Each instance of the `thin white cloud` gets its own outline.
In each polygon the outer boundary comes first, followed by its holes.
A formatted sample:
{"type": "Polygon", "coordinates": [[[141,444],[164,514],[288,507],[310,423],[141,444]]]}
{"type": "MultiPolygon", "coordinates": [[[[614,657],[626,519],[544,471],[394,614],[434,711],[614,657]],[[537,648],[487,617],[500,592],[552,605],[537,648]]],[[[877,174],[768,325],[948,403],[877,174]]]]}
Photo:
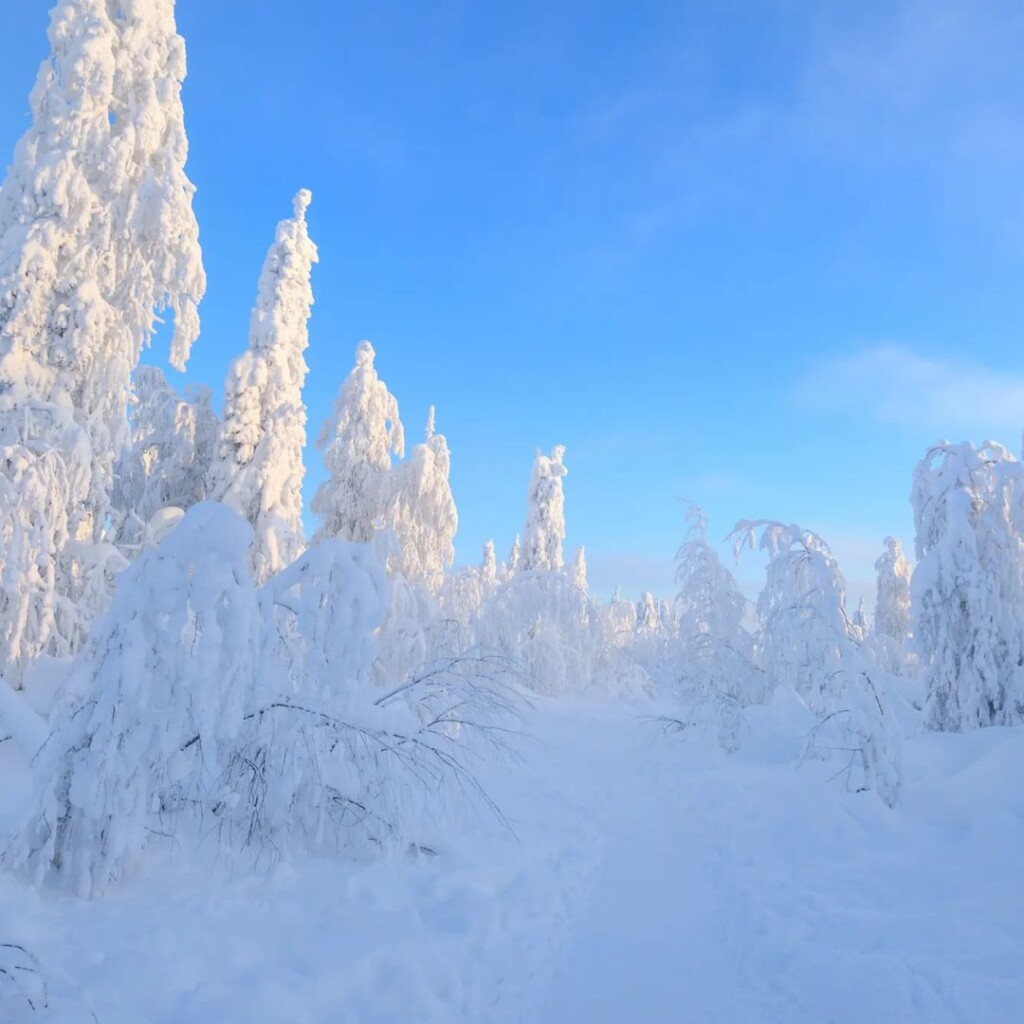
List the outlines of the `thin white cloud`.
{"type": "Polygon", "coordinates": [[[979,441],[994,435],[1015,444],[1024,423],[1024,376],[998,370],[965,361],[952,361],[923,356],[898,345],[868,347],[849,355],[824,360],[811,368],[796,385],[797,400],[812,407],[835,409],[881,423],[917,430],[926,429],[938,436],[967,436],[979,441]]]}

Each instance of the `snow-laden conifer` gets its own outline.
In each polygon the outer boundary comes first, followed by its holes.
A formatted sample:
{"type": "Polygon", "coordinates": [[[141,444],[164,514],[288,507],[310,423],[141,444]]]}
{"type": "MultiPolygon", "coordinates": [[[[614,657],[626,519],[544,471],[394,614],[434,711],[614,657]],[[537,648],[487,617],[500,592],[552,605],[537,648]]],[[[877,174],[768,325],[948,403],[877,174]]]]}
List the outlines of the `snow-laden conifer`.
{"type": "Polygon", "coordinates": [[[928,720],[934,729],[957,731],[990,725],[1011,724],[1024,720],[1024,548],[1014,520],[1022,489],[1022,466],[1002,446],[989,442],[982,446],[942,442],[931,448],[915,471],[912,498],[915,519],[917,564],[911,581],[914,645],[922,661],[928,693],[928,720]]]}
{"type": "Polygon", "coordinates": [[[534,461],[528,492],[528,512],[523,538],[520,569],[528,571],[538,569],[546,570],[561,569],[563,565],[563,544],[565,536],[565,520],[563,480],[567,473],[564,461],[565,447],[558,444],[549,457],[538,451],[534,461]]]}
{"type": "Polygon", "coordinates": [[[386,514],[391,493],[392,456],[404,455],[404,438],[397,401],[380,379],[374,367],[375,352],[369,341],[362,341],[356,349],[356,364],[342,385],[332,415],[323,425],[316,445],[323,453],[329,476],[318,489],[312,501],[312,509],[321,519],[315,539],[336,538],[359,542],[369,541],[386,514]]]}
{"type": "Polygon", "coordinates": [[[37,483],[0,512],[0,519],[22,536],[35,535],[41,546],[6,555],[7,584],[27,588],[1,614],[21,608],[1,624],[0,672],[17,677],[18,667],[42,651],[60,655],[79,643],[88,610],[103,604],[109,552],[93,548],[107,528],[114,463],[126,441],[130,374],[163,309],[174,310],[173,364],[182,367],[198,331],[197,304],[205,288],[190,184],[184,172],[187,149],[180,95],[185,72],[184,44],[175,29],[173,0],[65,0],[51,11],[50,54],[41,66],[31,98],[32,124],[17,145],[7,180],[0,191],[0,443],[6,463],[31,473],[37,483]],[[59,507],[56,522],[41,521],[59,507]]]}
{"type": "Polygon", "coordinates": [[[388,507],[385,514],[385,524],[395,531],[400,551],[391,567],[413,582],[421,582],[433,591],[440,587],[445,570],[450,567],[454,559],[454,538],[458,524],[457,512],[450,485],[450,455],[445,436],[436,432],[434,410],[432,406],[428,415],[425,440],[414,447],[408,460],[395,466],[392,471],[388,507]]]}
{"type": "Polygon", "coordinates": [[[169,384],[160,368],[141,365],[134,374],[131,419],[131,444],[123,451],[118,463],[112,500],[112,527],[117,540],[132,558],[150,537],[150,525],[162,510],[175,509],[185,511],[206,497],[209,471],[217,440],[218,424],[213,410],[210,389],[197,385],[190,386],[183,397],[169,384]]]}
{"type": "Polygon", "coordinates": [[[574,585],[584,596],[589,596],[589,590],[588,569],[584,546],[579,546],[576,551],[572,565],[571,577],[574,585]]]}
{"type": "Polygon", "coordinates": [[[307,231],[306,213],[312,194],[302,189],[293,200],[293,217],[280,222],[260,275],[257,302],[251,314],[249,348],[230,365],[225,385],[225,402],[218,457],[211,469],[211,495],[238,510],[254,527],[254,545],[250,556],[255,580],[260,584],[295,559],[304,545],[301,487],[304,474],[303,451],[306,440],[306,412],[301,393],[308,369],[303,355],[308,345],[308,323],[314,298],[309,277],[318,252],[307,231]]]}

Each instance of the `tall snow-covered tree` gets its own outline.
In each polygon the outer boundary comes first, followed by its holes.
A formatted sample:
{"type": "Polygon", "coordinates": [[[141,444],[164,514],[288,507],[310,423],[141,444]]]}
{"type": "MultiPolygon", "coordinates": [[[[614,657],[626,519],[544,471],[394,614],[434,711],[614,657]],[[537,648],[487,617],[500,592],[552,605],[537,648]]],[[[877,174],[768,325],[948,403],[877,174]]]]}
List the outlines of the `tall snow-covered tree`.
{"type": "Polygon", "coordinates": [[[114,463],[128,436],[127,415],[130,375],[162,309],[174,311],[171,363],[182,368],[198,331],[197,305],[205,285],[192,202],[193,188],[184,171],[187,149],[180,95],[185,72],[184,44],[175,29],[173,0],[65,0],[52,10],[49,34],[51,53],[41,66],[31,98],[32,124],[17,145],[9,175],[0,192],[0,442],[8,463],[47,480],[30,491],[44,502],[34,508],[26,497],[0,512],[0,521],[15,522],[22,538],[37,537],[40,547],[17,549],[25,561],[16,571],[8,554],[4,571],[26,581],[39,577],[15,603],[25,612],[2,623],[1,674],[43,651],[60,654],[76,643],[82,632],[81,616],[56,616],[58,607],[94,606],[98,595],[79,592],[93,583],[105,553],[90,549],[106,532],[114,463]],[[40,522],[59,506],[58,521],[40,522]]]}
{"type": "Polygon", "coordinates": [[[538,451],[534,461],[528,492],[528,513],[524,534],[520,568],[524,570],[557,570],[563,567],[563,545],[565,534],[564,492],[562,481],[567,472],[564,462],[565,447],[558,444],[549,457],[538,451]]]}
{"type": "Polygon", "coordinates": [[[206,497],[209,471],[217,440],[218,424],[212,408],[211,391],[204,386],[192,385],[181,395],[169,384],[159,367],[140,366],[134,376],[130,446],[124,449],[118,462],[112,499],[112,527],[118,542],[133,556],[149,537],[149,527],[159,512],[171,508],[185,511],[206,497]]]}
{"type": "Polygon", "coordinates": [[[251,315],[249,349],[230,365],[225,385],[225,399],[218,457],[210,471],[211,496],[238,510],[255,528],[250,560],[256,582],[262,583],[296,558],[305,542],[301,520],[306,414],[301,392],[308,369],[303,355],[308,345],[308,322],[314,298],[309,277],[318,252],[308,233],[305,215],[312,195],[303,189],[294,198],[294,217],[280,222],[260,275],[257,301],[251,315]]]}
{"type": "Polygon", "coordinates": [[[395,531],[400,549],[391,566],[410,581],[421,582],[434,590],[441,584],[444,572],[454,561],[454,538],[458,524],[457,512],[450,485],[450,455],[445,436],[435,431],[435,414],[432,406],[428,415],[425,441],[415,445],[408,461],[398,464],[392,471],[389,503],[385,516],[386,525],[395,531]]]}
{"type": "Polygon", "coordinates": [[[914,645],[923,663],[928,691],[928,718],[933,728],[952,731],[1024,721],[1024,550],[1012,514],[1022,488],[1022,466],[1002,446],[989,442],[982,446],[942,442],[931,448],[915,471],[912,498],[915,519],[917,564],[911,581],[914,645]]]}
{"type": "Polygon", "coordinates": [[[356,364],[341,387],[332,416],[324,423],[316,445],[323,453],[329,477],[318,489],[312,501],[312,509],[322,520],[315,539],[337,538],[358,542],[369,542],[386,513],[391,492],[392,456],[404,455],[404,437],[397,401],[379,377],[374,366],[375,352],[369,341],[362,341],[356,349],[356,364]]]}

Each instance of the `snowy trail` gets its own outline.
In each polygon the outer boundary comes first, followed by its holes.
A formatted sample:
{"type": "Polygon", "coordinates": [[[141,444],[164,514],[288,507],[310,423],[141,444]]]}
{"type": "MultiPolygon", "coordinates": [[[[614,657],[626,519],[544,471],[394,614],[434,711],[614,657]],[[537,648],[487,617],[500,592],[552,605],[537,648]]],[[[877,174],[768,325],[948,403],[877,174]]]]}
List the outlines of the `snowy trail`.
{"type": "Polygon", "coordinates": [[[666,757],[655,726],[620,722],[614,726],[628,738],[616,752],[618,769],[608,773],[610,816],[606,822],[608,850],[594,881],[589,904],[572,926],[567,957],[558,970],[540,1020],[544,1024],[576,1019],[596,1024],[641,1019],[647,1024],[685,1020],[751,1020],[734,959],[729,956],[720,924],[722,916],[714,863],[719,851],[708,839],[686,781],[678,776],[678,758],[666,757]],[[695,995],[707,991],[707,979],[714,978],[719,997],[705,1016],[695,1008],[695,995]]]}
{"type": "Polygon", "coordinates": [[[985,730],[983,735],[922,737],[908,744],[907,791],[898,812],[890,812],[871,794],[848,794],[812,766],[796,769],[800,727],[785,708],[757,709],[740,752],[728,756],[700,737],[663,736],[636,707],[563,702],[541,705],[529,726],[537,736],[516,772],[492,771],[491,791],[515,823],[516,837],[484,825],[459,838],[440,857],[381,863],[300,862],[261,876],[212,874],[187,859],[126,881],[93,904],[32,890],[0,872],[0,941],[22,942],[37,954],[50,986],[52,1011],[0,1019],[69,1024],[96,1019],[102,1024],[338,1024],[565,1024],[736,1022],[740,1024],[888,1024],[1016,1024],[1024,998],[1024,893],[1018,861],[1024,842],[1024,734],[1019,730],[985,730]]]}

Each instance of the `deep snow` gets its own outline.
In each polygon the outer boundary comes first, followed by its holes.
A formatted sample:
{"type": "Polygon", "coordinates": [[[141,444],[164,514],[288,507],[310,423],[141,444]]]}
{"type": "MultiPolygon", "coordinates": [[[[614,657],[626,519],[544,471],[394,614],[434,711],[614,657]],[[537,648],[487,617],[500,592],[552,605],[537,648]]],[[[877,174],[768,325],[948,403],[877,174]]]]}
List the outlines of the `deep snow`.
{"type": "MultiPolygon", "coordinates": [[[[657,1024],[661,1022],[905,1022],[1018,1022],[1024,1002],[1024,788],[1024,729],[988,729],[965,735],[925,734],[907,741],[902,802],[891,812],[871,793],[847,793],[835,762],[800,761],[810,720],[793,698],[778,697],[771,705],[747,710],[740,749],[729,755],[704,735],[666,734],[648,706],[541,701],[530,716],[523,765],[489,769],[489,789],[514,823],[515,835],[482,821],[433,855],[377,863],[297,862],[254,876],[179,850],[170,864],[155,862],[93,903],[30,888],[19,878],[0,873],[0,942],[20,943],[35,954],[49,991],[49,1011],[33,1013],[14,997],[0,1003],[0,1020],[174,1024],[511,1021],[657,1024]]],[[[11,743],[0,744],[0,779],[9,780],[0,828],[7,831],[26,774],[11,743]]]]}

